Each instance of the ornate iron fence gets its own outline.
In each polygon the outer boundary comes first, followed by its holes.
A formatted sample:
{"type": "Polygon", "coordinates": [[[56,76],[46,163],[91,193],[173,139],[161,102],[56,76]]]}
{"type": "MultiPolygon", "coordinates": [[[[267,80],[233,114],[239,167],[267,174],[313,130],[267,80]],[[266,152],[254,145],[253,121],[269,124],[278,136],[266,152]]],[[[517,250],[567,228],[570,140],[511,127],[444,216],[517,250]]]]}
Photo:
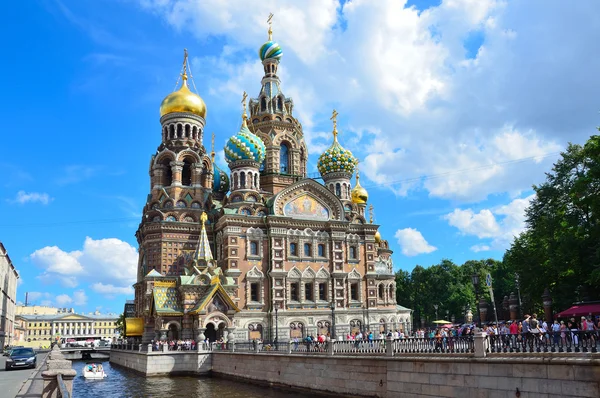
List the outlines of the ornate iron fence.
{"type": "Polygon", "coordinates": [[[584,353],[588,352],[597,353],[600,343],[600,335],[598,331],[564,331],[560,332],[540,333],[515,334],[487,336],[487,353],[543,353],[551,352],[570,353],[584,353]]]}

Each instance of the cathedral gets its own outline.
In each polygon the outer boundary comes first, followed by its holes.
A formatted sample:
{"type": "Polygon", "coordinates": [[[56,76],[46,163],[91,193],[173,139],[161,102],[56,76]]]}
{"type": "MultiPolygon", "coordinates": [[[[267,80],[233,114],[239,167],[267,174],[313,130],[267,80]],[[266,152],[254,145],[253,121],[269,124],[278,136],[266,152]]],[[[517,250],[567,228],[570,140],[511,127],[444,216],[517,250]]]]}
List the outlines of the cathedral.
{"type": "Polygon", "coordinates": [[[126,335],[140,337],[145,343],[155,339],[233,339],[244,342],[251,339],[286,340],[324,333],[339,339],[349,333],[368,330],[380,333],[393,329],[409,331],[411,311],[396,304],[396,288],[390,249],[373,222],[372,207],[367,209],[368,193],[359,183],[358,160],[338,141],[337,112],[333,111],[332,144],[318,159],[319,178],[309,178],[307,174],[308,153],[301,124],[294,116],[294,100],[285,96],[277,73],[283,50],[272,38],[272,30],[269,25],[268,40],[258,49],[264,72],[258,96],[249,100],[247,109],[245,92],[241,127],[226,143],[224,154],[229,170],[221,170],[215,162],[214,135],[210,154],[203,144],[208,109],[202,98],[190,89],[187,51],[184,56],[180,87],[164,99],[160,107],[161,141],[149,164],[150,190],[136,235],[139,246],[138,276],[135,286],[134,317],[126,319],[126,335]]]}

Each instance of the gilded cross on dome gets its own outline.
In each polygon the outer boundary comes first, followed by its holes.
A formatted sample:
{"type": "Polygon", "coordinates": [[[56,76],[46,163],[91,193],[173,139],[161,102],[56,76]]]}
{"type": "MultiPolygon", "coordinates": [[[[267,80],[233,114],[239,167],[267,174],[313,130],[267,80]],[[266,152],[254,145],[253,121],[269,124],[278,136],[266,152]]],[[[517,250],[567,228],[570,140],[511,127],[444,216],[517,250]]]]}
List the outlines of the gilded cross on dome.
{"type": "Polygon", "coordinates": [[[270,14],[267,20],[267,21],[269,25],[268,36],[268,40],[271,41],[272,39],[272,19],[274,15],[275,14],[271,13],[270,14]]]}
{"type": "Polygon", "coordinates": [[[243,112],[242,116],[243,120],[242,126],[245,127],[247,127],[247,123],[246,121],[247,117],[246,108],[246,100],[248,96],[246,92],[244,90],[243,95],[243,97],[241,102],[243,107],[243,112]]]}
{"type": "Polygon", "coordinates": [[[188,53],[186,48],[184,48],[184,54],[183,69],[182,78],[185,80],[187,80],[187,69],[188,57],[188,53]]]}
{"type": "Polygon", "coordinates": [[[338,133],[337,128],[337,120],[338,112],[334,109],[332,113],[332,115],[330,119],[331,120],[333,121],[333,130],[334,138],[336,141],[338,133]]]}

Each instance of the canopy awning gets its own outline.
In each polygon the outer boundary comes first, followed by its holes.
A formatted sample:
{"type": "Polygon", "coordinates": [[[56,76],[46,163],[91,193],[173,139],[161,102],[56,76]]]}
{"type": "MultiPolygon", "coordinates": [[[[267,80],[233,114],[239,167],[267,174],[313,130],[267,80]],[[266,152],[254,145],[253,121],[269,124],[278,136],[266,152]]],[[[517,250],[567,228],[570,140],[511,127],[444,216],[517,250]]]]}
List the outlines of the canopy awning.
{"type": "Polygon", "coordinates": [[[142,318],[125,318],[125,337],[135,337],[142,336],[144,331],[144,323],[142,318]]]}
{"type": "Polygon", "coordinates": [[[568,309],[561,312],[555,315],[555,318],[566,318],[583,316],[594,315],[600,315],[600,303],[592,303],[588,304],[582,304],[574,305],[568,309]]]}

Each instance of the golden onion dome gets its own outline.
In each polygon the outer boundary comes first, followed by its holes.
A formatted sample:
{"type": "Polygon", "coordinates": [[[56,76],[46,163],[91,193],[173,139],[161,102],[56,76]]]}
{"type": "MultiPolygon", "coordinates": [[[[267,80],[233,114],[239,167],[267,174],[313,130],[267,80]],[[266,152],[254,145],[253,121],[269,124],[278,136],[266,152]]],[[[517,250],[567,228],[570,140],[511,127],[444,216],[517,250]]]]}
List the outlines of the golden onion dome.
{"type": "Polygon", "coordinates": [[[376,243],[380,243],[381,239],[381,235],[379,231],[377,231],[374,236],[375,241],[376,243]]]}
{"type": "Polygon", "coordinates": [[[205,118],[206,116],[206,105],[201,97],[190,90],[187,83],[187,74],[184,72],[182,76],[182,83],[180,88],[167,96],[165,98],[162,102],[160,108],[160,113],[161,117],[167,114],[174,113],[192,113],[205,118]]]}
{"type": "Polygon", "coordinates": [[[359,173],[357,169],[356,178],[356,185],[351,191],[351,198],[352,202],[356,204],[363,205],[367,203],[368,198],[368,194],[367,190],[360,185],[359,180],[359,173]]]}

